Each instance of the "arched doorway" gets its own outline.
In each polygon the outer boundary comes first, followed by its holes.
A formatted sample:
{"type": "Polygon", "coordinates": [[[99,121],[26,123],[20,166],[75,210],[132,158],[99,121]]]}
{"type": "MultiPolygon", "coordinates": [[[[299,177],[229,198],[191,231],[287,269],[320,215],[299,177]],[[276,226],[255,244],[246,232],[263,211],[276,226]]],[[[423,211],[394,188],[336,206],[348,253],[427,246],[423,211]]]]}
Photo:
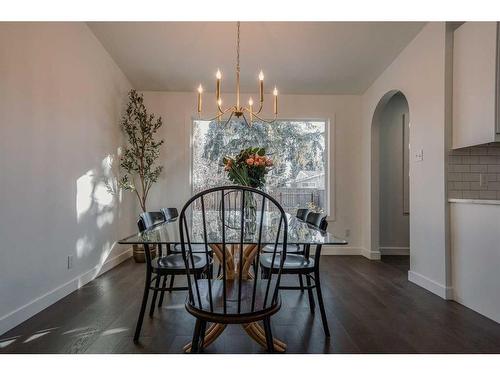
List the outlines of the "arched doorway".
{"type": "Polygon", "coordinates": [[[410,244],[410,209],[409,200],[410,188],[409,177],[410,116],[408,102],[404,94],[398,90],[391,90],[382,97],[377,105],[372,119],[371,142],[371,252],[378,252],[382,255],[410,255],[410,244]]]}

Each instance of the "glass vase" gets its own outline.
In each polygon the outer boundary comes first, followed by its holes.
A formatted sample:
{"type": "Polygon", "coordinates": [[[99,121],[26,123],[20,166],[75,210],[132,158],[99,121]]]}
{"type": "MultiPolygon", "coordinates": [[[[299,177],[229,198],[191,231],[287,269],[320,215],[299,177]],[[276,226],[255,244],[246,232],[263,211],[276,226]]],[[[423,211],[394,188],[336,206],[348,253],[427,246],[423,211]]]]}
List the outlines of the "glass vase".
{"type": "Polygon", "coordinates": [[[254,194],[250,192],[245,192],[244,220],[244,226],[245,236],[248,237],[255,235],[257,227],[257,203],[254,194]]]}

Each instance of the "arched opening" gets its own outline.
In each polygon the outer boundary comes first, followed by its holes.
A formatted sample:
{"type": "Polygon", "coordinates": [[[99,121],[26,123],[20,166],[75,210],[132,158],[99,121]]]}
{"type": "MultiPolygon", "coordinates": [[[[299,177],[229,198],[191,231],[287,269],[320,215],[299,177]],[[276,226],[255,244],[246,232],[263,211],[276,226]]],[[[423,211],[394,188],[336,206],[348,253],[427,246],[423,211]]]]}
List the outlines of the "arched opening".
{"type": "Polygon", "coordinates": [[[410,207],[409,203],[410,185],[409,157],[410,135],[410,117],[408,101],[403,93],[398,90],[392,90],[384,95],[380,100],[373,115],[371,137],[371,251],[383,256],[410,256],[410,207]]]}

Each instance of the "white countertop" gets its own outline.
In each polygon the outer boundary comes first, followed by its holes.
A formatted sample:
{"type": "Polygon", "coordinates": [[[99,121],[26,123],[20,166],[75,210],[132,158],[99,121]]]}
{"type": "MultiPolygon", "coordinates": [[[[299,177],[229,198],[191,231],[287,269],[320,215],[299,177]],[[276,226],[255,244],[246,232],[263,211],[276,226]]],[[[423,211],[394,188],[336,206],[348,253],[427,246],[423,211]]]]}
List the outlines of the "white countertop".
{"type": "Polygon", "coordinates": [[[464,199],[454,198],[450,198],[447,202],[454,203],[461,203],[474,204],[493,205],[500,205],[500,200],[496,200],[476,199],[464,199]]]}

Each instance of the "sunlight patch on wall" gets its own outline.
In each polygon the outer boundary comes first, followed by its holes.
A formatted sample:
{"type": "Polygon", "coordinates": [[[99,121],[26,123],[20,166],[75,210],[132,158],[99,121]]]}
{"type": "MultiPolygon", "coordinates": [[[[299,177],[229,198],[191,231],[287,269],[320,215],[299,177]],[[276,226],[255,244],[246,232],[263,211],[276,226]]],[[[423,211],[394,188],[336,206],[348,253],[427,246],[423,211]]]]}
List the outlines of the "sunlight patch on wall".
{"type": "Polygon", "coordinates": [[[109,212],[105,212],[97,216],[96,223],[98,228],[101,229],[107,224],[112,224],[114,219],[114,213],[110,211],[109,212]]]}
{"type": "Polygon", "coordinates": [[[77,258],[81,258],[87,255],[92,251],[93,245],[87,235],[83,237],[78,239],[76,243],[76,248],[77,258]]]}
{"type": "Polygon", "coordinates": [[[108,190],[105,184],[106,183],[101,182],[96,185],[94,192],[94,196],[93,196],[98,206],[98,210],[101,211],[106,207],[112,204],[113,200],[113,195],[108,190]]]}
{"type": "MultiPolygon", "coordinates": [[[[123,196],[122,198],[122,196],[123,190],[119,188],[118,199],[121,204],[123,196]]],[[[119,147],[117,149],[117,156],[119,159],[122,155],[122,149],[123,148],[119,147]]],[[[113,164],[113,160],[111,160],[111,165],[113,164]]]]}
{"type": "Polygon", "coordinates": [[[110,176],[112,171],[113,159],[114,159],[112,155],[110,154],[109,154],[102,160],[101,165],[102,169],[105,176],[110,176]]]}
{"type": "Polygon", "coordinates": [[[99,173],[93,169],[86,172],[85,174],[78,178],[76,183],[77,187],[76,204],[77,222],[81,223],[85,215],[93,214],[97,215],[96,222],[98,229],[102,229],[105,225],[114,223],[114,209],[116,205],[115,195],[121,203],[121,192],[117,185],[117,180],[113,171],[114,156],[108,154],[101,162],[99,173]]]}
{"type": "Polygon", "coordinates": [[[92,205],[93,185],[94,173],[91,169],[83,175],[77,179],[77,190],[76,203],[77,221],[80,222],[82,216],[89,211],[92,205]]]}

